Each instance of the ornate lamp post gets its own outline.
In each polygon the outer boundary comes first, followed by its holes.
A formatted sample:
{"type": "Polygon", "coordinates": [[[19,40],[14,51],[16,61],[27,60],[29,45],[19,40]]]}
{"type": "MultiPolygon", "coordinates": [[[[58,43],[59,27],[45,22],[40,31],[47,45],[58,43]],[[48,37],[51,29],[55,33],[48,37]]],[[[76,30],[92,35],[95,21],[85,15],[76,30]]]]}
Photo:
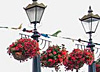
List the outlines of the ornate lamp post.
{"type": "MultiPolygon", "coordinates": [[[[31,37],[36,40],[38,41],[38,37],[40,37],[40,35],[37,31],[36,25],[38,24],[36,23],[40,23],[42,16],[46,7],[43,3],[38,4],[40,3],[37,3],[37,0],[32,0],[33,2],[34,3],[30,4],[25,8],[24,8],[29,19],[30,23],[34,24],[34,31],[32,36],[31,37]]],[[[40,57],[39,54],[37,58],[36,56],[33,60],[33,68],[32,72],[41,72],[40,59],[40,57]]]]}
{"type": "MultiPolygon", "coordinates": [[[[94,48],[95,46],[92,41],[92,33],[95,33],[96,31],[100,20],[100,16],[98,14],[94,15],[92,12],[94,11],[90,9],[92,8],[91,7],[90,5],[88,12],[88,14],[83,16],[81,19],[78,19],[81,21],[83,28],[87,35],[88,33],[89,35],[89,41],[87,47],[91,48],[91,51],[94,52],[93,46],[94,48]]],[[[88,72],[96,72],[95,61],[90,65],[89,64],[89,68],[88,72]]]]}

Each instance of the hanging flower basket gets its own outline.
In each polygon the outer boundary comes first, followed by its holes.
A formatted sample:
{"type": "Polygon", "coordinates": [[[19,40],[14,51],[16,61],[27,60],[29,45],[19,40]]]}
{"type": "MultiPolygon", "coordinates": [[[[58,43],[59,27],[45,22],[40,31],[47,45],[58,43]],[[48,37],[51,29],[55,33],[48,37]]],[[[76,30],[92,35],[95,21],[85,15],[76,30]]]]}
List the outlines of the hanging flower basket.
{"type": "Polygon", "coordinates": [[[13,57],[17,60],[24,60],[28,58],[28,55],[27,57],[23,55],[22,56],[22,52],[15,52],[15,54],[13,54],[13,57]]]}
{"type": "Polygon", "coordinates": [[[83,51],[79,49],[75,49],[69,54],[68,59],[68,60],[65,59],[63,63],[66,69],[67,70],[71,70],[76,69],[77,70],[81,68],[84,64],[84,60],[85,58],[83,56],[83,51]]]}
{"type": "Polygon", "coordinates": [[[40,51],[38,43],[36,40],[26,39],[22,39],[22,38],[18,40],[17,41],[12,43],[8,48],[8,51],[6,51],[10,54],[8,55],[11,55],[17,60],[23,61],[27,59],[28,58],[34,58],[32,57],[37,56],[38,53],[39,55],[39,49],[40,51]]]}
{"type": "Polygon", "coordinates": [[[84,53],[85,62],[86,64],[91,65],[92,64],[94,60],[94,56],[92,51],[90,50],[92,49],[84,49],[83,55],[84,53]]]}
{"type": "Polygon", "coordinates": [[[41,54],[41,65],[44,67],[55,68],[55,70],[58,70],[59,69],[59,65],[61,65],[63,61],[66,57],[68,55],[67,52],[69,52],[64,49],[61,50],[60,46],[56,45],[56,47],[54,44],[53,46],[49,46],[49,48],[41,54]]]}
{"type": "Polygon", "coordinates": [[[63,63],[67,71],[68,70],[72,70],[73,72],[73,69],[77,69],[75,70],[78,72],[78,68],[79,70],[82,66],[83,68],[84,63],[89,64],[87,65],[91,65],[94,59],[93,52],[89,49],[79,50],[81,49],[75,49],[69,54],[68,59],[65,59],[63,63]]]}

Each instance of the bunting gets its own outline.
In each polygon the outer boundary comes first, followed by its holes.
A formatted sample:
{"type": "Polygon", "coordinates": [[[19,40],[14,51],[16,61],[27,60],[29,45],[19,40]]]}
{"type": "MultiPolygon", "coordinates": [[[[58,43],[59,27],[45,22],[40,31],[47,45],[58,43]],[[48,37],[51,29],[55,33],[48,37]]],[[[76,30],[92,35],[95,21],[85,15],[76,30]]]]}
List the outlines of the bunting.
{"type": "Polygon", "coordinates": [[[0,26],[0,28],[11,29],[16,30],[20,30],[22,28],[22,24],[20,24],[19,27],[13,27],[9,28],[11,27],[6,27],[0,26]]]}

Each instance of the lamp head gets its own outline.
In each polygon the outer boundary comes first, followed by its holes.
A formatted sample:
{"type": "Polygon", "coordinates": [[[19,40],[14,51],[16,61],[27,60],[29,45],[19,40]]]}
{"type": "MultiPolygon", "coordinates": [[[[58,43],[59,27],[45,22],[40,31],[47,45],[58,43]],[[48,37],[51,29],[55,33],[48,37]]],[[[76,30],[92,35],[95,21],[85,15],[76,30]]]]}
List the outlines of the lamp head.
{"type": "Polygon", "coordinates": [[[33,3],[28,5],[26,8],[24,8],[29,19],[30,23],[40,23],[42,16],[46,7],[43,3],[37,3],[37,0],[33,0],[33,3]]]}
{"type": "Polygon", "coordinates": [[[91,6],[89,6],[88,14],[83,16],[83,17],[79,19],[81,22],[84,29],[86,33],[95,33],[95,32],[97,28],[99,23],[100,17],[98,14],[95,14],[95,16],[92,12],[94,11],[91,9],[91,6]]]}

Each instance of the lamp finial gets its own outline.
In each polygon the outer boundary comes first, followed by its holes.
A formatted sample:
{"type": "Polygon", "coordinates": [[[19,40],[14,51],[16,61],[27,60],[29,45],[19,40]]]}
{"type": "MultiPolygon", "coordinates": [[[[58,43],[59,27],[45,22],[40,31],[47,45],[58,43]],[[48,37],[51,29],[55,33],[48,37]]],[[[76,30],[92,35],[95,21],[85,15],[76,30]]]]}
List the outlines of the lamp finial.
{"type": "Polygon", "coordinates": [[[88,13],[92,13],[94,11],[90,8],[92,7],[90,5],[89,8],[88,13]]]}

